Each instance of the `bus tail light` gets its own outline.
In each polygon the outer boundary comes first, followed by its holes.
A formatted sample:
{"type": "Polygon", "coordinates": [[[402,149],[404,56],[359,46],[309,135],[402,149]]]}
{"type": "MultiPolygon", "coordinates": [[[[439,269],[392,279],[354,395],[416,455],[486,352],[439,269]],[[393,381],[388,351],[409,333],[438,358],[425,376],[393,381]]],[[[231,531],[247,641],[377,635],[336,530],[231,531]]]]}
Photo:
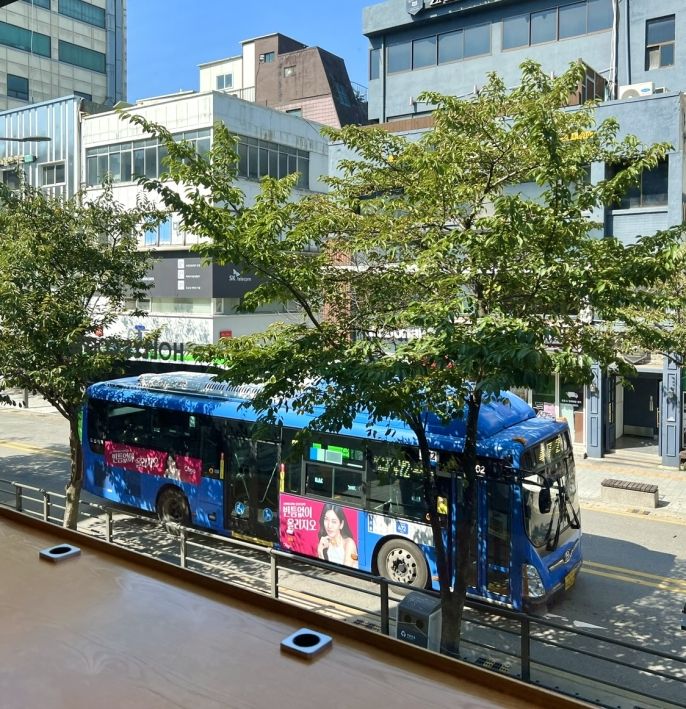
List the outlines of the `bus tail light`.
{"type": "Polygon", "coordinates": [[[530,564],[525,564],[523,567],[522,582],[523,586],[522,591],[523,597],[534,598],[542,598],[545,594],[545,588],[538,570],[530,564]]]}

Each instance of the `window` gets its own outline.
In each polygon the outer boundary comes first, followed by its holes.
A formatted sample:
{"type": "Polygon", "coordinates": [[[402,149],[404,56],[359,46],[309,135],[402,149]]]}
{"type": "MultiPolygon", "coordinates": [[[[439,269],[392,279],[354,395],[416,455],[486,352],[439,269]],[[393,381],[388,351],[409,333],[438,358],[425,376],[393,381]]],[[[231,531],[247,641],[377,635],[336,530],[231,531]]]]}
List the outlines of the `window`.
{"type": "Polygon", "coordinates": [[[463,59],[464,55],[464,36],[461,30],[438,35],[438,63],[441,64],[463,59]]]}
{"type": "Polygon", "coordinates": [[[529,45],[529,14],[503,19],[503,49],[510,49],[529,45]]]}
{"type": "Polygon", "coordinates": [[[231,89],[233,86],[233,77],[231,73],[227,74],[220,75],[216,77],[216,86],[217,90],[231,89]]]}
{"type": "Polygon", "coordinates": [[[504,18],[502,30],[502,49],[511,49],[578,36],[611,28],[613,20],[612,0],[578,0],[572,3],[549,8],[544,11],[504,18]]]}
{"type": "Polygon", "coordinates": [[[426,509],[424,503],[423,476],[417,450],[413,448],[374,443],[369,446],[367,473],[367,506],[370,511],[381,513],[387,512],[402,517],[423,520],[426,509]]]}
{"type": "Polygon", "coordinates": [[[587,30],[587,4],[584,2],[559,7],[559,39],[568,38],[585,34],[587,30]]]}
{"type": "Polygon", "coordinates": [[[73,94],[76,96],[84,99],[90,101],[92,101],[92,94],[75,90],[74,89],[73,94]]]}
{"type": "Polygon", "coordinates": [[[275,59],[275,53],[276,52],[272,51],[260,55],[258,60],[262,63],[273,63],[275,59]]]}
{"type": "Polygon", "coordinates": [[[292,109],[287,109],[286,112],[288,114],[297,117],[302,117],[302,108],[294,108],[292,109]]]}
{"type": "Polygon", "coordinates": [[[83,47],[78,46],[59,39],[59,61],[93,71],[101,73],[106,73],[106,58],[105,54],[83,47]]]}
{"type": "Polygon", "coordinates": [[[291,77],[295,75],[295,66],[288,66],[284,67],[284,77],[291,77]]]}
{"type": "Polygon", "coordinates": [[[412,68],[416,69],[435,65],[437,60],[437,37],[433,36],[412,41],[412,68]]]}
{"type": "Polygon", "coordinates": [[[45,186],[50,186],[65,183],[65,167],[64,163],[55,163],[57,164],[43,166],[43,175],[42,184],[45,186]]]}
{"type": "Polygon", "coordinates": [[[372,80],[378,79],[380,75],[381,50],[377,48],[378,49],[371,49],[369,55],[369,79],[372,80]]]}
{"type": "Polygon", "coordinates": [[[239,156],[238,175],[249,179],[259,179],[265,176],[280,178],[296,172],[301,173],[296,187],[305,189],[309,188],[309,153],[304,151],[267,141],[246,137],[239,137],[237,151],[239,156]]]}
{"type": "Polygon", "coordinates": [[[531,14],[531,44],[535,44],[553,41],[557,39],[557,8],[551,9],[531,14]]]}
{"type": "Polygon", "coordinates": [[[589,33],[607,29],[612,27],[613,15],[611,0],[588,0],[588,13],[587,30],[589,33]]]}
{"type": "Polygon", "coordinates": [[[410,42],[402,42],[404,43],[389,44],[387,48],[387,61],[388,73],[392,73],[410,70],[412,65],[412,46],[410,42]]]}
{"type": "Polygon", "coordinates": [[[481,55],[490,53],[491,49],[491,24],[487,24],[469,28],[464,31],[464,53],[465,57],[481,55]]]}
{"type": "MultiPolygon", "coordinates": [[[[666,206],[668,202],[668,160],[663,160],[654,168],[643,172],[638,185],[632,186],[616,208],[625,209],[645,207],[666,206]]],[[[609,166],[607,172],[609,178],[613,177],[621,170],[623,166],[609,166]]]]}
{"type": "Polygon", "coordinates": [[[51,57],[51,40],[49,36],[45,35],[4,22],[0,22],[0,44],[47,57],[51,57]]]}
{"type": "Polygon", "coordinates": [[[97,27],[106,28],[105,14],[105,10],[82,0],[59,0],[58,5],[58,12],[63,15],[92,25],[97,27]]]}
{"type": "MultiPolygon", "coordinates": [[[[154,139],[149,139],[91,148],[86,151],[87,184],[91,187],[100,185],[106,174],[110,174],[114,182],[128,182],[143,176],[159,177],[168,170],[164,160],[167,154],[166,147],[160,144],[154,139]]],[[[191,143],[200,155],[208,154],[210,147],[210,128],[200,130],[188,131],[175,135],[175,139],[191,143]]]]}
{"type": "Polygon", "coordinates": [[[646,70],[655,69],[674,65],[675,19],[675,15],[646,21],[646,70]]]}
{"type": "Polygon", "coordinates": [[[28,101],[29,99],[29,82],[27,78],[18,76],[11,74],[7,74],[7,96],[18,99],[28,101]]]}
{"type": "Polygon", "coordinates": [[[50,0],[23,0],[23,1],[33,5],[36,6],[44,8],[49,10],[50,8],[50,0]]]}
{"type": "Polygon", "coordinates": [[[5,170],[0,173],[0,178],[3,184],[9,188],[13,190],[19,189],[21,186],[21,177],[17,169],[11,170],[5,170]]]}

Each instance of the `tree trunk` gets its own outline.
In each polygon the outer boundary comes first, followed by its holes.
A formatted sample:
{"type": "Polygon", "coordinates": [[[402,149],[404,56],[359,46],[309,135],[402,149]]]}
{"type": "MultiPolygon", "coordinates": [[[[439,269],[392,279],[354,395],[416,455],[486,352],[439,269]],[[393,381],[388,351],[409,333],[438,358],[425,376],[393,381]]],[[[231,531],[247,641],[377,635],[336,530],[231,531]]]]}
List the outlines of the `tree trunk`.
{"type": "Polygon", "coordinates": [[[65,509],[63,526],[72,529],[76,529],[78,519],[80,495],[83,478],[83,458],[81,442],[79,431],[79,418],[78,414],[74,414],[69,417],[70,433],[71,468],[69,484],[66,487],[66,492],[65,509]]]}

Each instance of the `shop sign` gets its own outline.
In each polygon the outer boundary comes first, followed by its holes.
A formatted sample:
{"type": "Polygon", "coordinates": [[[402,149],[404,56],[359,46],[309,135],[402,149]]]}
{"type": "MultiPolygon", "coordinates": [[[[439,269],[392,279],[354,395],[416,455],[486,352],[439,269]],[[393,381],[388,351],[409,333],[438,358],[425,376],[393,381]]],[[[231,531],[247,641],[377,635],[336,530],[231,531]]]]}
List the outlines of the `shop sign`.
{"type": "Polygon", "coordinates": [[[429,9],[462,1],[463,0],[406,0],[406,4],[407,12],[412,15],[415,15],[424,9],[429,9]]]}
{"type": "Polygon", "coordinates": [[[20,155],[8,156],[0,158],[0,167],[4,167],[17,165],[34,162],[35,156],[28,154],[26,155],[20,155]]]}

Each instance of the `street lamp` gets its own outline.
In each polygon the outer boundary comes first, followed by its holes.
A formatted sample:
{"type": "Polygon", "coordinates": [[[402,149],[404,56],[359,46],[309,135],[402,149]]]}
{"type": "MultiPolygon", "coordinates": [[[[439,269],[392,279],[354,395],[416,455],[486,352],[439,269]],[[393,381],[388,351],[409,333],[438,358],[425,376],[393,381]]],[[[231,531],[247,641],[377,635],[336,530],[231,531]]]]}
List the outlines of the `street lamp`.
{"type": "Polygon", "coordinates": [[[47,136],[31,136],[23,137],[19,138],[13,137],[0,136],[0,141],[6,141],[26,143],[27,142],[47,142],[51,141],[51,138],[47,136]]]}

